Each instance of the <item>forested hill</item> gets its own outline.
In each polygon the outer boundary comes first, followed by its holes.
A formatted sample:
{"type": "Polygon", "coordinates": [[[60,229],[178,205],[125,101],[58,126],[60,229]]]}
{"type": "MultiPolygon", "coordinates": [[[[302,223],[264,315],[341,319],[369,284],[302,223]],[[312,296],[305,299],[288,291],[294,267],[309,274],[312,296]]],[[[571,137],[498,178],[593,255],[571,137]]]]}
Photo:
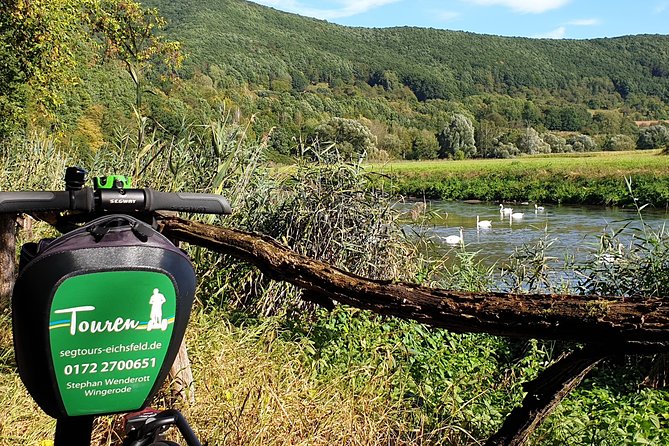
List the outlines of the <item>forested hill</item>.
{"type": "Polygon", "coordinates": [[[405,27],[378,29],[346,27],[279,11],[242,0],[145,0],[144,5],[158,10],[145,10],[131,0],[94,1],[95,9],[77,0],[65,0],[67,8],[56,2],[0,2],[0,98],[0,138],[38,128],[56,131],[65,145],[83,153],[94,152],[113,141],[120,127],[132,134],[138,123],[134,110],[174,136],[194,124],[218,118],[223,110],[234,114],[234,121],[249,120],[250,137],[268,137],[270,152],[287,158],[300,153],[300,145],[332,140],[345,155],[368,154],[375,157],[412,158],[501,157],[529,153],[657,148],[669,146],[669,125],[651,125],[647,132],[634,121],[669,121],[669,35],[644,35],[592,40],[556,40],[502,37],[444,30],[405,27]]]}
{"type": "Polygon", "coordinates": [[[652,95],[669,104],[669,35],[645,35],[589,40],[557,40],[501,37],[453,31],[409,27],[377,29],[346,27],[279,11],[242,0],[146,0],[144,4],[157,7],[170,21],[168,32],[172,38],[179,39],[190,56],[189,66],[204,70],[216,80],[268,84],[274,80],[290,81],[293,87],[300,88],[304,82],[327,82],[331,84],[349,84],[360,81],[386,86],[398,81],[408,86],[420,100],[435,98],[456,99],[472,94],[487,92],[515,94],[524,89],[533,90],[535,94],[560,97],[573,102],[586,102],[592,108],[606,108],[607,94],[617,93],[624,99],[631,94],[652,95]]]}

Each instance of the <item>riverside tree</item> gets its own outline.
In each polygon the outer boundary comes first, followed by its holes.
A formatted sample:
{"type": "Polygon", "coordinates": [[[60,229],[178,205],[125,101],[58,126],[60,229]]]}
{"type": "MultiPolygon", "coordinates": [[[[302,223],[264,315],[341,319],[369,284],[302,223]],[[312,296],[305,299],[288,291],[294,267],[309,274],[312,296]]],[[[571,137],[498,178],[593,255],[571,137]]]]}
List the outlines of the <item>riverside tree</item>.
{"type": "Polygon", "coordinates": [[[458,159],[471,157],[476,154],[476,150],[474,134],[474,128],[472,122],[463,114],[455,113],[448,126],[441,131],[438,136],[438,140],[440,148],[439,153],[439,158],[456,158],[458,159]]]}
{"type": "Polygon", "coordinates": [[[434,134],[424,129],[411,129],[410,132],[411,138],[410,147],[404,157],[411,160],[418,160],[435,159],[438,155],[439,144],[434,134]]]}
{"type": "Polygon", "coordinates": [[[568,139],[568,144],[572,146],[573,151],[580,152],[591,152],[597,150],[597,145],[595,141],[588,135],[581,134],[579,135],[573,136],[568,139]]]}
{"type": "Polygon", "coordinates": [[[335,117],[317,126],[315,132],[321,142],[330,142],[335,143],[340,154],[345,158],[350,158],[354,156],[361,157],[365,157],[375,151],[376,138],[367,127],[357,120],[353,119],[335,117]]]}
{"type": "Polygon", "coordinates": [[[550,146],[550,152],[555,153],[562,153],[574,151],[573,150],[572,146],[568,144],[566,139],[556,134],[549,132],[542,135],[542,139],[550,146]]]}
{"type": "Polygon", "coordinates": [[[663,125],[660,124],[647,127],[640,131],[637,143],[637,148],[642,149],[653,149],[667,147],[669,144],[669,129],[663,125]]]}
{"type": "Polygon", "coordinates": [[[527,127],[526,132],[518,139],[518,148],[524,153],[530,154],[549,153],[551,152],[551,146],[543,140],[537,131],[531,127],[527,127]]]}
{"type": "Polygon", "coordinates": [[[609,135],[605,141],[602,148],[606,151],[623,151],[634,150],[636,147],[636,143],[633,138],[627,135],[621,134],[614,135],[609,135]]]}
{"type": "Polygon", "coordinates": [[[490,158],[494,157],[495,151],[495,147],[497,144],[500,136],[502,135],[503,129],[497,125],[495,121],[486,119],[480,119],[476,128],[475,135],[475,142],[479,156],[486,158],[490,158]]]}

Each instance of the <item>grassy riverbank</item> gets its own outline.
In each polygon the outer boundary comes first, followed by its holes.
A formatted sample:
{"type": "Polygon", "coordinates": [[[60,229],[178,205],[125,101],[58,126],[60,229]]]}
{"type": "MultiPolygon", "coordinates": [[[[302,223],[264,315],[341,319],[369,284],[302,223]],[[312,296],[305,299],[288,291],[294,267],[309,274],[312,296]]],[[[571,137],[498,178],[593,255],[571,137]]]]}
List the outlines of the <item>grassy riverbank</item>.
{"type": "MultiPolygon", "coordinates": [[[[195,404],[173,398],[168,382],[152,406],[180,408],[200,437],[211,445],[256,446],[349,444],[353,446],[388,444],[407,446],[481,445],[525,395],[523,385],[573,346],[558,342],[507,339],[485,334],[458,334],[343,306],[329,312],[306,305],[295,287],[271,281],[242,261],[185,245],[192,255],[199,278],[195,309],[186,336],[195,379],[195,404]]],[[[487,290],[491,286],[493,270],[481,268],[465,250],[456,253],[454,266],[420,257],[414,237],[408,240],[392,200],[374,190],[367,182],[369,175],[356,164],[303,162],[278,175],[262,163],[262,146],[239,138],[240,129],[231,125],[210,126],[213,138],[190,135],[164,150],[163,142],[150,139],[141,153],[130,145],[116,152],[110,150],[91,160],[72,159],[49,140],[27,140],[0,148],[0,190],[59,190],[65,165],[87,165],[94,174],[137,172],[136,184],[166,190],[221,192],[231,201],[235,213],[208,222],[269,235],[301,253],[367,277],[408,281],[463,291],[487,290]],[[153,160],[142,169],[143,158],[153,160]],[[218,141],[215,151],[210,141],[218,141]]],[[[571,394],[531,438],[528,445],[637,444],[669,444],[669,392],[648,387],[645,378],[654,368],[653,357],[626,357],[608,361],[571,394]]],[[[665,273],[669,250],[663,233],[654,238],[644,232],[637,247],[623,251],[614,262],[598,269],[596,277],[586,277],[593,267],[581,266],[582,284],[573,293],[662,296],[669,294],[669,281],[665,273]]],[[[53,436],[54,422],[38,410],[18,377],[13,351],[10,314],[0,312],[0,404],[7,409],[0,419],[0,445],[33,445],[53,436]]],[[[520,254],[505,269],[501,291],[566,291],[559,283],[549,283],[551,263],[540,246],[520,254]]],[[[119,446],[120,415],[97,419],[94,445],[119,446]]],[[[35,223],[30,234],[21,230],[19,243],[55,234],[45,224],[35,223]]],[[[616,247],[615,236],[606,246],[616,247]]],[[[440,165],[464,166],[455,162],[440,165]]]]}
{"type": "Polygon", "coordinates": [[[660,208],[669,205],[669,158],[658,151],[633,151],[629,152],[605,152],[535,156],[529,156],[513,159],[498,159],[447,161],[405,161],[370,165],[369,170],[381,174],[378,180],[395,194],[433,199],[456,200],[476,199],[490,201],[520,202],[525,201],[544,203],[615,205],[623,206],[633,204],[633,195],[642,203],[649,203],[660,208]],[[631,180],[632,195],[628,187],[627,180],[631,180]]]}
{"type": "MultiPolygon", "coordinates": [[[[319,312],[318,318],[298,323],[281,318],[253,319],[241,314],[216,311],[197,311],[188,327],[187,342],[195,379],[195,404],[172,398],[169,383],[151,404],[158,408],[175,405],[186,417],[202,441],[212,445],[249,446],[319,445],[346,444],[360,446],[391,444],[407,446],[478,445],[501,425],[503,418],[524,396],[522,384],[536,376],[561,351],[559,344],[531,341],[510,341],[498,337],[476,334],[457,334],[431,329],[414,322],[376,316],[367,312],[340,308],[331,313],[319,312]]],[[[590,375],[584,384],[567,398],[527,444],[532,445],[634,444],[659,445],[669,441],[669,399],[666,392],[636,387],[649,361],[629,359],[613,361],[590,375]]],[[[7,409],[0,421],[0,445],[39,445],[41,440],[53,438],[55,422],[41,412],[27,394],[16,373],[11,350],[11,330],[8,317],[0,315],[0,403],[7,409]]],[[[96,419],[93,445],[119,446],[120,416],[107,416],[96,419]]],[[[177,432],[170,432],[170,440],[182,440],[177,432]]]]}

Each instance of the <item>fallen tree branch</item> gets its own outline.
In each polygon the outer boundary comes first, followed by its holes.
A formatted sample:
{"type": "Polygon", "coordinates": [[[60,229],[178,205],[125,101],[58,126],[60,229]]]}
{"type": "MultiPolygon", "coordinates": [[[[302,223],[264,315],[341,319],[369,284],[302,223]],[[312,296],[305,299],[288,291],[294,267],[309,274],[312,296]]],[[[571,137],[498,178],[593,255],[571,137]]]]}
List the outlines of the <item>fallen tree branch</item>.
{"type": "Polygon", "coordinates": [[[608,296],[585,296],[540,294],[514,294],[483,292],[470,293],[428,288],[416,284],[374,280],[355,275],[314,259],[299,254],[269,237],[233,229],[217,227],[174,217],[165,217],[161,222],[161,231],[169,237],[197,245],[250,262],[272,279],[289,282],[302,288],[310,299],[336,302],[379,313],[417,321],[456,332],[478,332],[511,337],[575,341],[603,345],[618,352],[643,353],[669,351],[669,302],[661,298],[628,298],[608,296]]]}
{"type": "Polygon", "coordinates": [[[514,408],[505,420],[499,431],[488,439],[484,446],[521,446],[535,430],[573,389],[581,382],[588,372],[607,356],[606,350],[599,347],[588,346],[580,350],[575,351],[566,355],[544,370],[532,381],[525,383],[523,387],[527,394],[521,406],[514,408]]]}

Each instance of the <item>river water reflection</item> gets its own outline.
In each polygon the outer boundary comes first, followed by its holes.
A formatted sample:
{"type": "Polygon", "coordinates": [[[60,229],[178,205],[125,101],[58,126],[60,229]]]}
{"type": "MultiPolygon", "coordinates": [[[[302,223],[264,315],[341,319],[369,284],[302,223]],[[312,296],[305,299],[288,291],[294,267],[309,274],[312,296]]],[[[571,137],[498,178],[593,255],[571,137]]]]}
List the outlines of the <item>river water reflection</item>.
{"type": "MultiPolygon", "coordinates": [[[[432,241],[437,255],[446,254],[455,247],[445,243],[446,237],[459,234],[459,228],[463,227],[463,236],[467,251],[476,252],[485,264],[495,264],[508,259],[515,249],[545,240],[551,242],[545,254],[561,259],[572,255],[578,261],[582,261],[598,251],[601,236],[624,228],[618,239],[627,244],[640,235],[638,230],[645,226],[655,231],[660,231],[669,215],[666,209],[661,210],[646,208],[641,212],[642,220],[635,209],[599,207],[546,205],[544,210],[535,211],[534,204],[503,204],[522,214],[522,218],[511,218],[507,215],[501,215],[498,203],[427,201],[425,208],[428,224],[424,234],[432,241]],[[477,214],[480,220],[492,220],[491,229],[478,229],[476,221],[477,214]]],[[[423,206],[412,201],[398,204],[398,208],[409,217],[412,209],[419,209],[423,206]]]]}

